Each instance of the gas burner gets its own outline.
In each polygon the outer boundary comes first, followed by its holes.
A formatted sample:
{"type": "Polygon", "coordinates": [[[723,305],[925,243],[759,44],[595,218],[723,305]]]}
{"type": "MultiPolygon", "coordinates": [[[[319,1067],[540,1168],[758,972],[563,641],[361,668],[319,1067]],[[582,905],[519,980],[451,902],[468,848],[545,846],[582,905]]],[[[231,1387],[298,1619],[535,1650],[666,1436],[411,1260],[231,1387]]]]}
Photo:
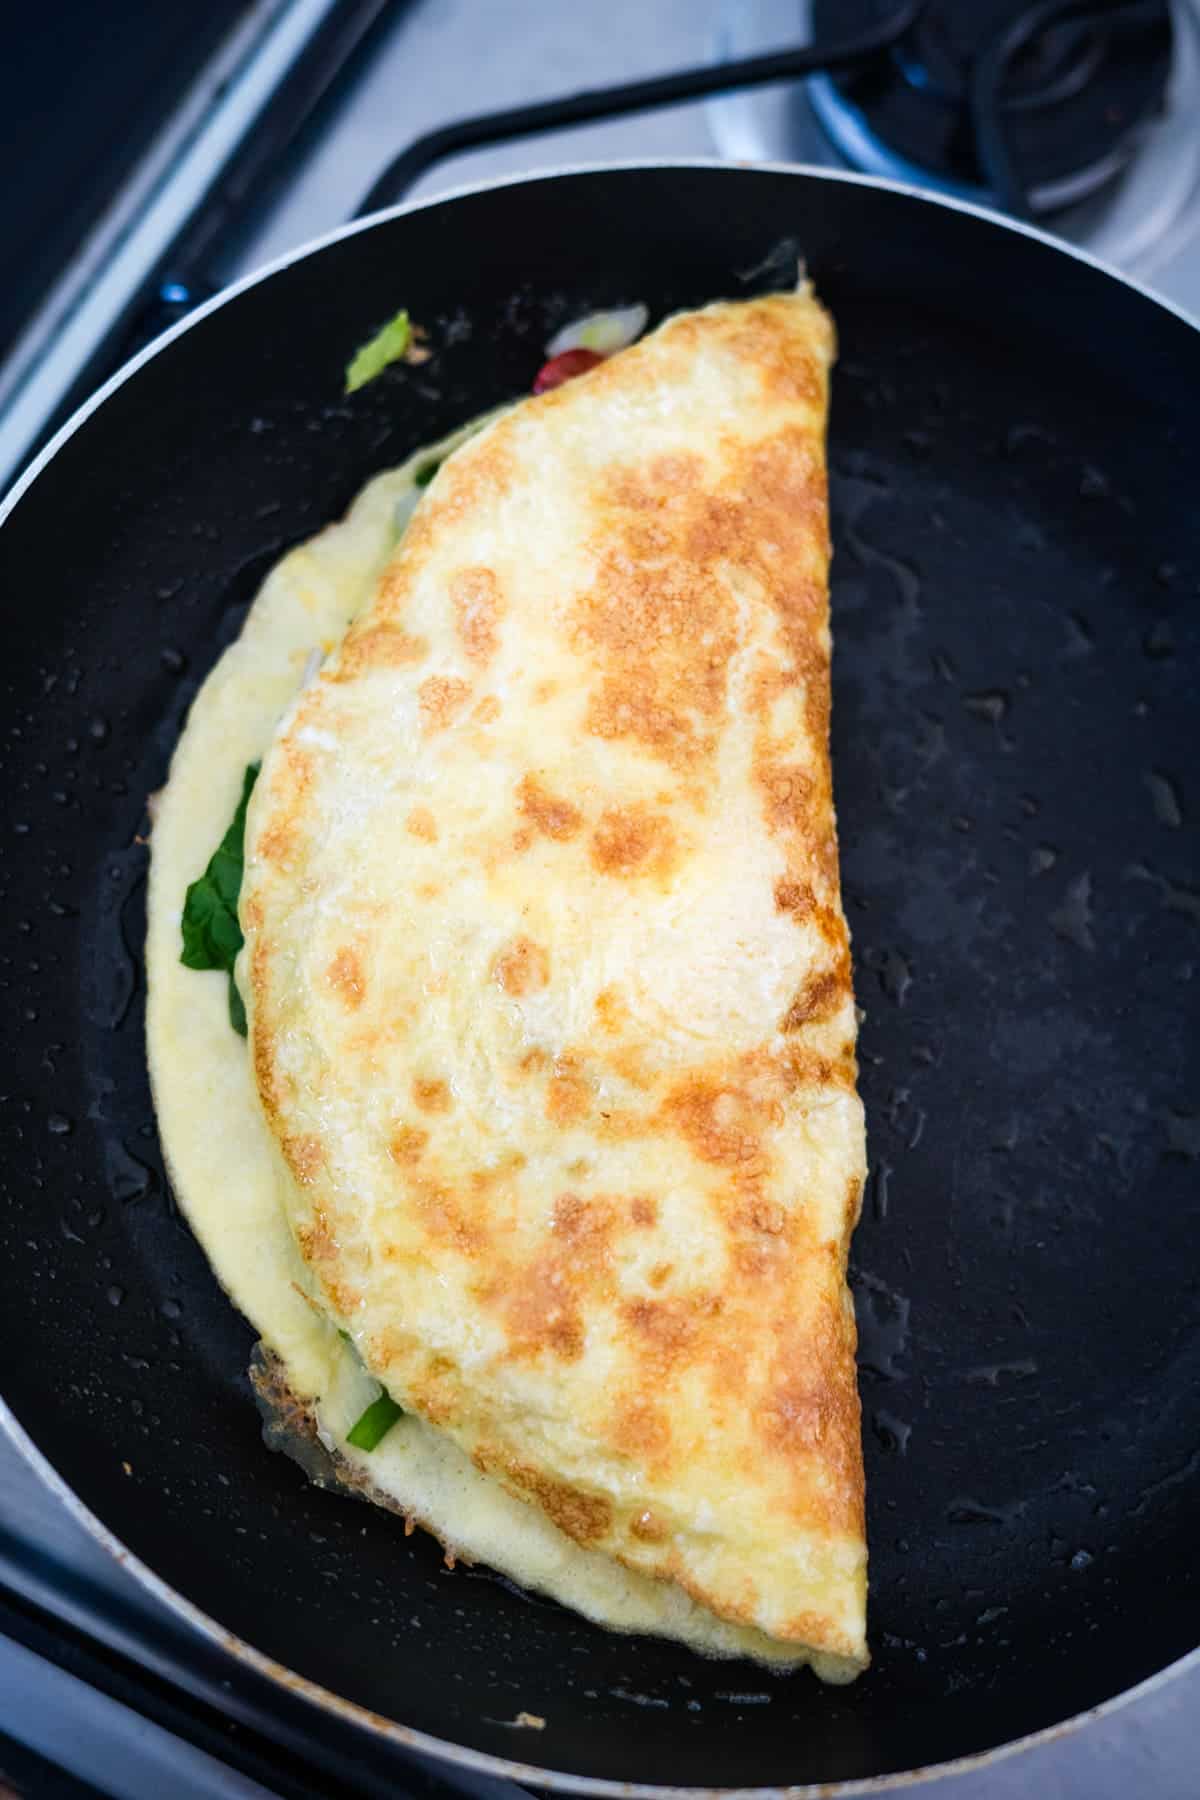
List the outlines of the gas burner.
{"type": "MultiPolygon", "coordinates": [[[[1043,216],[1090,196],[1115,178],[1134,155],[1144,129],[1163,112],[1172,57],[1173,24],[1166,0],[1077,5],[1029,4],[1029,0],[947,0],[927,6],[903,45],[867,68],[812,81],[809,98],[833,145],[852,163],[916,167],[924,178],[959,194],[1001,187],[977,128],[980,106],[990,112],[989,125],[1002,137],[1021,202],[1012,208],[1043,216]]],[[[876,21],[873,0],[812,0],[812,29],[817,41],[876,21]]]]}
{"type": "MultiPolygon", "coordinates": [[[[710,104],[710,118],[719,148],[731,157],[827,163],[891,178],[1031,217],[1133,270],[1149,273],[1169,258],[1200,224],[1200,22],[1195,0],[1130,0],[1029,4],[1029,0],[931,0],[901,45],[869,65],[779,88],[728,96],[710,104]]],[[[724,0],[715,54],[724,59],[830,38],[877,24],[885,8],[876,0],[724,0]]]]}

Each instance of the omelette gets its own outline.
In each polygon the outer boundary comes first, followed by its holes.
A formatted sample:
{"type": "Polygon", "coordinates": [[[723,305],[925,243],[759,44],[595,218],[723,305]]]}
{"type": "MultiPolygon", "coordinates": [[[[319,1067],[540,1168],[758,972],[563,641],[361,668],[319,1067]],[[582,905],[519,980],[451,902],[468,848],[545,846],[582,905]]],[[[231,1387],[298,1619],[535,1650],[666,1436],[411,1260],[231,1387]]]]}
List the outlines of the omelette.
{"type": "Polygon", "coordinates": [[[848,938],[841,905],[829,762],[828,540],[824,438],[833,327],[805,286],[799,292],[682,314],[565,385],[518,403],[369,484],[344,521],[281,561],[194,704],[154,818],[148,941],[148,1046],[160,1130],[176,1193],[223,1284],[262,1338],[254,1379],[278,1429],[314,1472],[427,1526],[454,1556],[482,1561],[611,1627],[848,1680],[865,1665],[866,1554],[854,1319],[845,1266],[866,1172],[848,938]],[[231,978],[179,962],[196,877],[242,800],[245,838],[231,978]]]}

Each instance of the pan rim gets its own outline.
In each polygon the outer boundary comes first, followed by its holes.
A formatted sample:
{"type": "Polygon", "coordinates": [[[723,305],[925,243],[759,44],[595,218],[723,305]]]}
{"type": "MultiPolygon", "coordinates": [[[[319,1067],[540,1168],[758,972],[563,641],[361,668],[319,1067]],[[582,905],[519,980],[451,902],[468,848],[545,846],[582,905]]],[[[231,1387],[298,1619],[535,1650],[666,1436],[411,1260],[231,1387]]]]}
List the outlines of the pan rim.
{"type": "Polygon", "coordinates": [[[715,170],[752,176],[765,173],[874,189],[970,216],[1041,244],[1118,282],[1199,332],[1200,317],[1112,263],[1033,224],[1007,216],[993,208],[949,194],[935,193],[896,179],[802,163],[780,161],[734,162],[718,157],[663,158],[597,160],[524,171],[486,181],[460,184],[427,198],[402,202],[335,226],[278,255],[216,293],[149,342],[82,402],[0,498],[0,527],[53,457],[100,406],[155,356],[195,326],[252,287],[326,247],[390,220],[474,195],[544,180],[557,180],[581,175],[663,170],[715,170]]]}
{"type": "MultiPolygon", "coordinates": [[[[1088,1709],[1022,1737],[925,1768],[835,1782],[720,1788],[643,1783],[583,1776],[478,1751],[388,1719],[281,1664],[215,1620],[142,1561],[85,1505],[0,1397],[0,1431],[84,1530],[158,1601],[216,1645],[277,1686],[408,1751],[467,1770],[563,1792],[638,1800],[816,1800],[821,1795],[836,1800],[894,1791],[920,1781],[965,1774],[1072,1733],[1159,1689],[1177,1676],[1200,1665],[1200,1645],[1133,1686],[1088,1709]]],[[[245,291],[327,246],[408,214],[507,187],[584,175],[659,170],[717,170],[753,176],[764,173],[878,189],[969,216],[1038,242],[1120,283],[1198,332],[1200,318],[1108,262],[1033,225],[1006,216],[986,206],[888,178],[797,163],[777,162],[733,163],[715,156],[642,158],[572,163],[454,187],[427,198],[404,202],[337,226],[287,251],[222,290],[143,347],[76,409],[0,499],[0,527],[60,450],[99,408],[148,362],[185,333],[245,291]]]]}
{"type": "Polygon", "coordinates": [[[89,1535],[154,1597],[217,1646],[282,1689],[405,1750],[465,1769],[559,1792],[624,1800],[849,1800],[896,1791],[923,1782],[972,1773],[1081,1729],[1152,1693],[1200,1663],[1200,1645],[1131,1688],[1069,1718],[1003,1744],[927,1767],[844,1781],[728,1788],[670,1785],[581,1776],[474,1750],[387,1718],[286,1667],[222,1625],[181,1594],[125,1546],[81,1500],[16,1419],[7,1403],[0,1397],[0,1428],[40,1479],[89,1535]]]}

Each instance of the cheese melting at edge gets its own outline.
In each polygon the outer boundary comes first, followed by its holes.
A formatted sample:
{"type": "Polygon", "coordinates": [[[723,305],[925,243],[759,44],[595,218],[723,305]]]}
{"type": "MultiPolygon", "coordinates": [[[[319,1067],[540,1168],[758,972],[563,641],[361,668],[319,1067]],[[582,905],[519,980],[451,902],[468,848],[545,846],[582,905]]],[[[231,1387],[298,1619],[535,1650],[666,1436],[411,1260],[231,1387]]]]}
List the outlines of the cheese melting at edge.
{"type": "Polygon", "coordinates": [[[474,425],[371,481],[343,519],[280,560],[250,608],[240,638],[221,657],[195,700],[156,809],[149,880],[147,1049],[159,1128],[174,1192],[225,1291],[259,1334],[293,1399],[308,1412],[347,1483],[423,1524],[459,1557],[488,1564],[612,1630],[667,1635],[709,1656],[746,1656],[784,1668],[810,1663],[824,1680],[845,1681],[857,1673],[858,1664],[770,1639],[756,1630],[717,1618],[676,1586],[627,1569],[601,1551],[584,1548],[562,1533],[541,1511],[508,1492],[447,1437],[415,1415],[405,1415],[372,1454],[348,1446],[347,1430],[379,1391],[354,1351],[309,1296],[311,1281],[290,1230],[278,1163],[255,1091],[246,1043],[230,1029],[224,975],[187,970],[179,961],[182,899],[223,834],[240,794],[245,766],[262,758],[315,658],[330,653],[373,588],[395,545],[395,519],[412,509],[415,472],[473,433],[474,425]]]}
{"type": "Polygon", "coordinates": [[[824,426],[832,331],[812,297],[800,294],[684,314],[572,385],[512,409],[445,464],[365,610],[276,734],[250,809],[242,912],[252,1049],[259,1095],[291,1177],[282,1190],[315,1297],[393,1394],[581,1544],[676,1585],[719,1616],[798,1646],[864,1659],[865,1554],[853,1315],[843,1273],[865,1165],[847,936],[840,901],[828,755],[829,658],[824,426]]]}

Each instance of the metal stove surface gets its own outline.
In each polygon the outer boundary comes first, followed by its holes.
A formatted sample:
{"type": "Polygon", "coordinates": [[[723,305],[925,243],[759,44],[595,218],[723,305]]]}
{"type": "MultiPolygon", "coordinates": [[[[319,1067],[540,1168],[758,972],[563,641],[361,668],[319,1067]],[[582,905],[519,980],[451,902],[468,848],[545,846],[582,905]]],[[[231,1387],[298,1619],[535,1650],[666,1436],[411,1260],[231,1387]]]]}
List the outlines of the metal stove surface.
{"type": "MultiPolygon", "coordinates": [[[[225,1713],[231,1733],[260,1721],[265,1699],[272,1710],[272,1737],[290,1760],[282,1773],[262,1763],[253,1777],[226,1767],[218,1745],[183,1753],[171,1735],[135,1719],[134,1737],[118,1735],[89,1709],[86,1690],[37,1681],[29,1652],[0,1638],[0,1771],[5,1731],[112,1795],[434,1792],[414,1766],[383,1757],[349,1728],[333,1728],[291,1697],[264,1693],[238,1664],[185,1627],[94,1542],[0,1437],[0,1575],[8,1585],[179,1691],[225,1713]]],[[[322,134],[307,144],[283,193],[213,268],[214,279],[229,280],[346,219],[387,159],[418,133],[468,114],[703,62],[718,44],[718,8],[685,0],[608,0],[551,9],[527,0],[492,6],[473,0],[417,0],[399,7],[370,61],[322,134]]],[[[1103,1800],[1153,1794],[1157,1800],[1192,1800],[1200,1777],[1195,1718],[1200,1701],[1200,1670],[1155,1687],[1115,1713],[974,1773],[905,1790],[955,1800],[1014,1800],[1031,1792],[1056,1800],[1103,1800]]],[[[563,133],[459,157],[431,172],[415,192],[430,196],[461,183],[586,160],[729,154],[727,103],[696,103],[671,111],[563,133]]],[[[1161,264],[1152,277],[1178,303],[1200,311],[1200,235],[1161,264]]],[[[454,1788],[501,1800],[519,1794],[510,1784],[455,1775],[454,1788]]],[[[743,22],[749,30],[758,0],[742,0],[743,22]]],[[[765,45],[762,39],[737,44],[742,53],[765,45]]]]}

